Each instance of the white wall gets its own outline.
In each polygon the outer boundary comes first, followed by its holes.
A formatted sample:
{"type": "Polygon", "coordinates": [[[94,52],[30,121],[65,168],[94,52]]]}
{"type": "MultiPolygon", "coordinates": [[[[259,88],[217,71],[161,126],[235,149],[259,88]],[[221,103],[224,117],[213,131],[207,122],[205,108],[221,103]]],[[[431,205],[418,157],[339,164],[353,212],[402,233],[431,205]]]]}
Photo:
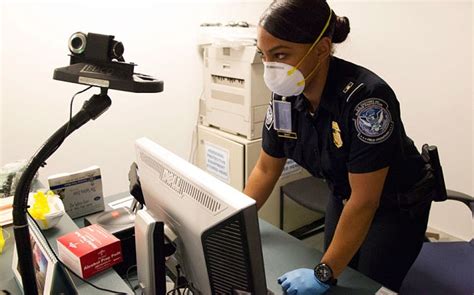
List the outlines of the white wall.
{"type": "MultiPolygon", "coordinates": [[[[55,81],[52,77],[54,68],[68,65],[67,39],[75,31],[115,34],[117,39],[124,42],[125,58],[138,64],[137,71],[153,75],[165,80],[165,92],[157,94],[135,94],[113,91],[109,93],[113,101],[111,109],[97,120],[85,126],[67,140],[48,162],[48,166],[42,170],[43,179],[54,173],[79,169],[95,164],[102,168],[106,195],[126,190],[128,167],[134,159],[133,143],[136,138],[148,136],[186,159],[190,148],[191,131],[197,116],[198,99],[202,89],[201,61],[196,44],[198,25],[205,21],[221,21],[250,19],[255,23],[265,4],[252,3],[241,5],[218,1],[203,3],[196,1],[138,1],[134,4],[130,1],[89,1],[16,1],[2,2],[3,48],[2,59],[3,71],[1,77],[3,110],[1,120],[3,124],[1,144],[2,150],[2,163],[31,156],[39,146],[53,131],[67,120],[69,102],[72,94],[85,87],[79,85],[55,81]]],[[[93,92],[88,92],[75,101],[76,110],[93,92]]]]}
{"type": "MultiPolygon", "coordinates": [[[[134,159],[133,142],[137,137],[148,136],[184,158],[188,156],[202,82],[199,53],[195,44],[199,23],[206,21],[248,20],[255,25],[260,14],[270,1],[133,1],[42,1],[2,1],[0,46],[1,62],[1,96],[0,107],[1,115],[0,164],[31,156],[43,141],[67,119],[69,100],[73,93],[84,87],[52,80],[53,68],[68,65],[67,40],[71,33],[78,31],[113,34],[125,44],[125,59],[139,63],[137,71],[157,76],[165,81],[165,93],[144,95],[110,91],[113,104],[110,110],[97,120],[82,128],[69,138],[41,172],[43,182],[47,175],[80,169],[97,163],[102,169],[105,193],[110,194],[126,190],[128,166],[134,159]]],[[[352,30],[349,40],[338,48],[337,55],[363,65],[377,72],[395,89],[402,107],[402,116],[408,133],[420,147],[425,141],[439,146],[442,157],[447,185],[451,188],[474,195],[473,172],[473,84],[472,3],[468,1],[330,1],[337,15],[347,15],[351,21],[352,30]]],[[[435,204],[429,225],[465,239],[472,238],[471,216],[465,207],[448,204],[435,204]]],[[[77,110],[91,92],[77,98],[75,105],[77,110]]]]}

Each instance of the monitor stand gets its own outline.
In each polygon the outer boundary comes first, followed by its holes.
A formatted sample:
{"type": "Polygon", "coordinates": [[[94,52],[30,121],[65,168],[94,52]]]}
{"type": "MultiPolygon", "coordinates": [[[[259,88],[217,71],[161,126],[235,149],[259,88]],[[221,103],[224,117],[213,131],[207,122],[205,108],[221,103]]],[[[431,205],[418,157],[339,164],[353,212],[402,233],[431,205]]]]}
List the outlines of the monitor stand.
{"type": "Polygon", "coordinates": [[[134,199],[130,208],[126,207],[122,207],[114,209],[107,205],[105,211],[101,212],[85,217],[84,222],[86,226],[93,224],[98,224],[111,233],[115,235],[121,232],[126,231],[133,229],[134,224],[135,220],[135,216],[138,209],[141,209],[141,205],[137,203],[137,199],[134,199]]]}
{"type": "Polygon", "coordinates": [[[165,261],[166,257],[164,223],[157,219],[146,210],[141,210],[136,214],[135,229],[135,237],[137,253],[141,253],[137,257],[137,269],[139,285],[141,287],[144,294],[148,294],[165,295],[167,291],[166,288],[166,270],[165,261]]]}
{"type": "Polygon", "coordinates": [[[128,228],[129,224],[133,226],[135,219],[135,212],[131,211],[131,209],[127,208],[118,208],[110,211],[103,212],[96,216],[96,223],[107,229],[115,227],[122,227],[124,226],[128,228]]]}

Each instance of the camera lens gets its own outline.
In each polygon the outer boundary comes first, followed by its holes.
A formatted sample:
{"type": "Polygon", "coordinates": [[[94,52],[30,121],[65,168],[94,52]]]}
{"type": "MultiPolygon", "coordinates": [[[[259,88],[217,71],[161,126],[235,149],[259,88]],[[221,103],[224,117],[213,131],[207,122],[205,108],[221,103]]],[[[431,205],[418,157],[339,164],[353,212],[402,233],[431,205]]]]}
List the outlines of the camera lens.
{"type": "Polygon", "coordinates": [[[122,43],[122,42],[114,40],[111,49],[111,58],[115,58],[115,59],[119,60],[121,59],[124,52],[124,47],[122,43]]]}
{"type": "Polygon", "coordinates": [[[80,32],[76,32],[70,37],[69,42],[69,50],[74,54],[82,54],[85,50],[87,42],[87,37],[84,33],[80,32]]]}
{"type": "Polygon", "coordinates": [[[78,48],[82,47],[83,43],[82,39],[77,37],[75,37],[75,38],[71,40],[71,45],[73,48],[77,50],[78,48]]]}

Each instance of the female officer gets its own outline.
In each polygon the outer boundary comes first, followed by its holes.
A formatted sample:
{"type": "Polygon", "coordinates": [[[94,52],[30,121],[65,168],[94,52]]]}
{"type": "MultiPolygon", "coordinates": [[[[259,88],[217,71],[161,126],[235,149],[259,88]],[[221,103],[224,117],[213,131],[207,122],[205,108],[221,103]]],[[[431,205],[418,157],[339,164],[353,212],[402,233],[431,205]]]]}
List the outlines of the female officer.
{"type": "Polygon", "coordinates": [[[287,294],[321,294],[333,285],[345,267],[349,265],[394,291],[398,291],[404,277],[420,251],[426,228],[431,198],[415,208],[401,206],[414,187],[427,187],[424,181],[424,163],[413,142],[407,137],[400,116],[399,102],[388,84],[374,73],[365,68],[333,56],[333,43],[342,43],[350,31],[348,18],[336,16],[324,0],[275,0],[265,12],[259,21],[257,45],[263,58],[265,83],[272,92],[272,100],[267,112],[263,134],[262,150],[258,161],[248,181],[245,193],[256,200],[258,209],[266,201],[280,175],[287,158],[291,158],[315,176],[326,179],[332,193],[326,211],[325,252],[320,262],[314,261],[315,269],[300,268],[284,274],[278,281],[287,294]]]}

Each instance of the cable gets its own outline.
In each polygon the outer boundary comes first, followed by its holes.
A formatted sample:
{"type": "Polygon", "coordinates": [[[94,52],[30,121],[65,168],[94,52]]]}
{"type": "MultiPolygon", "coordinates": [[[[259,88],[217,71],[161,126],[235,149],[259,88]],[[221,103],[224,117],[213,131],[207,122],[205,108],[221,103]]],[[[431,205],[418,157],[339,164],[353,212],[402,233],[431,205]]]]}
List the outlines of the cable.
{"type": "Polygon", "coordinates": [[[186,285],[175,287],[177,288],[174,288],[166,293],[168,295],[172,294],[174,295],[177,290],[178,294],[182,294],[184,295],[185,294],[189,294],[190,291],[186,283],[186,285]],[[184,287],[183,293],[179,290],[182,289],[183,289],[184,287]],[[186,293],[184,293],[184,292],[188,292],[186,293]]]}
{"type": "Polygon", "coordinates": [[[97,286],[90,282],[82,278],[73,271],[66,265],[61,261],[57,255],[46,237],[43,232],[40,228],[36,220],[32,217],[28,211],[27,212],[27,213],[30,218],[35,224],[39,231],[43,237],[52,253],[55,257],[58,262],[59,263],[75,276],[85,283],[95,288],[96,289],[106,292],[123,295],[127,295],[128,294],[123,292],[119,292],[112,290],[108,289],[97,286]]]}
{"type": "Polygon", "coordinates": [[[181,290],[179,290],[184,288],[183,293],[183,295],[185,294],[184,292],[187,288],[189,291],[189,284],[185,278],[186,277],[181,277],[180,272],[180,264],[176,265],[176,269],[177,273],[174,288],[166,293],[168,295],[172,294],[174,295],[177,290],[178,294],[179,295],[181,295],[181,290]]]}
{"type": "Polygon", "coordinates": [[[133,266],[128,267],[127,271],[126,269],[125,278],[126,280],[131,289],[133,289],[133,288],[130,282],[129,278],[129,274],[130,270],[137,266],[138,265],[131,265],[133,266]]]}
{"type": "Polygon", "coordinates": [[[92,88],[92,86],[89,86],[84,89],[74,94],[70,102],[70,108],[69,117],[68,128],[66,130],[66,134],[68,130],[71,122],[72,118],[73,105],[75,97],[80,94],[92,88]]]}
{"type": "Polygon", "coordinates": [[[177,275],[177,279],[175,284],[175,288],[179,289],[178,290],[177,289],[179,295],[181,295],[180,289],[179,291],[180,284],[179,286],[181,276],[180,271],[180,266],[178,263],[176,266],[177,275]]]}
{"type": "MultiPolygon", "coordinates": [[[[71,99],[70,103],[69,118],[67,127],[63,138],[54,148],[51,153],[52,154],[60,147],[66,138],[71,124],[72,118],[72,112],[74,100],[76,96],[80,94],[85,92],[93,87],[94,86],[89,86],[84,89],[75,93],[71,99]]],[[[42,167],[46,166],[46,162],[45,162],[40,166],[42,167]]],[[[42,147],[41,147],[34,153],[37,154],[38,152],[42,147]]]]}
{"type": "MultiPolygon", "coordinates": [[[[134,291],[139,287],[139,284],[136,285],[138,286],[133,287],[131,283],[130,284],[130,279],[129,274],[130,276],[130,272],[133,268],[137,268],[137,265],[136,264],[131,266],[127,269],[125,276],[126,276],[126,280],[131,289],[134,291]]],[[[138,280],[138,279],[139,278],[135,279],[138,280]]]]}
{"type": "Polygon", "coordinates": [[[67,136],[67,132],[68,133],[72,118],[72,114],[74,101],[75,97],[80,94],[83,93],[92,88],[92,86],[89,86],[84,89],[75,93],[71,99],[70,103],[69,114],[69,119],[67,127],[65,132],[64,137],[60,144],[58,145],[61,145],[63,141],[64,141],[67,136]]]}

